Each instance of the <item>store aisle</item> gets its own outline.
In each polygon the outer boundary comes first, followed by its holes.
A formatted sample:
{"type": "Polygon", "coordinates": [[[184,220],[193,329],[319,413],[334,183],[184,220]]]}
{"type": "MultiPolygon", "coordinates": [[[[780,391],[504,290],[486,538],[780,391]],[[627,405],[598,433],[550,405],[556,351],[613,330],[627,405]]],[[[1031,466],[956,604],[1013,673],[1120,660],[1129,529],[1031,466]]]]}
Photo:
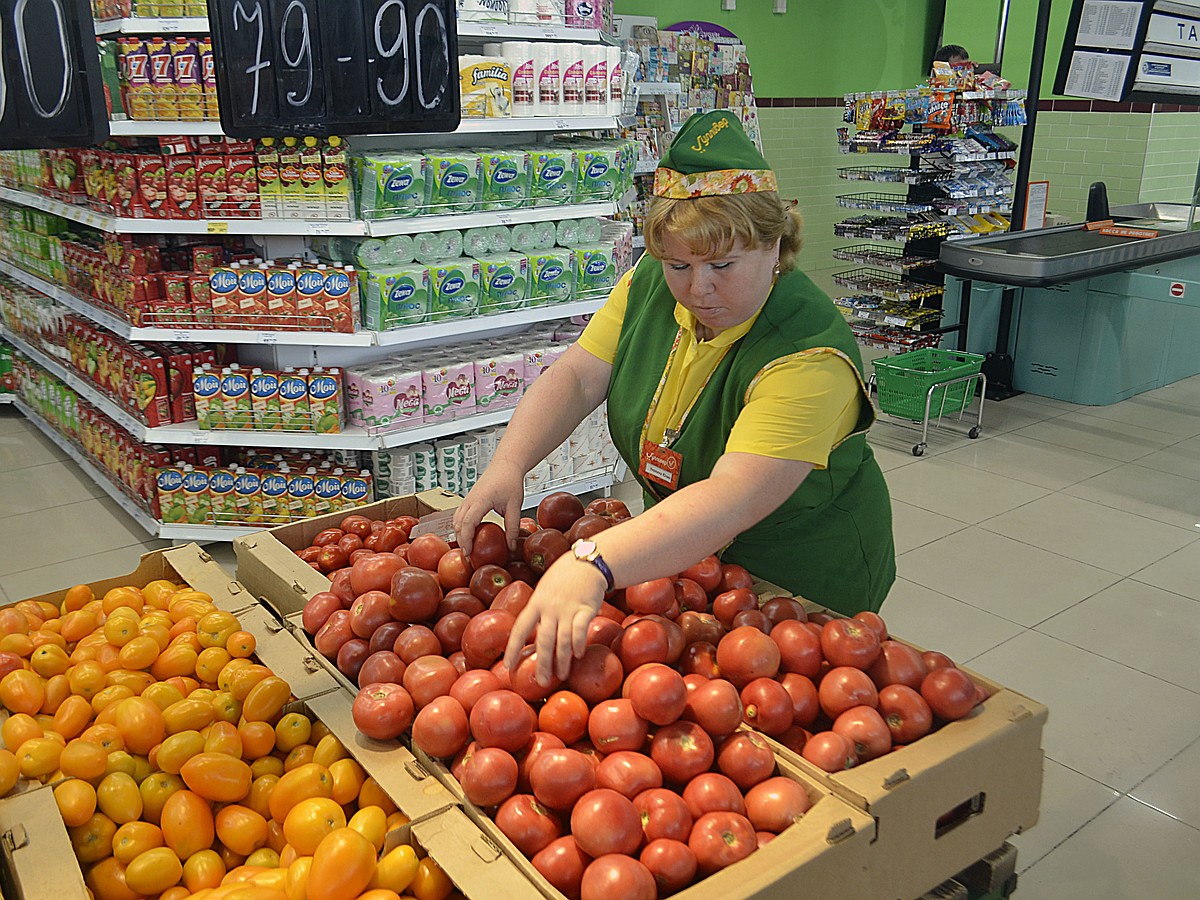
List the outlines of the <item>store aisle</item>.
{"type": "MultiPolygon", "coordinates": [[[[1200,669],[1194,664],[1200,640],[1200,381],[1199,377],[1112,406],[1091,409],[1027,395],[987,407],[983,437],[973,442],[954,432],[934,432],[925,457],[912,458],[913,430],[884,421],[871,436],[893,492],[899,579],[882,611],[893,631],[916,643],[931,646],[1051,707],[1043,745],[1047,755],[1041,821],[1025,835],[1017,836],[1020,900],[1195,898],[1192,860],[1200,856],[1200,669]]],[[[0,599],[9,602],[79,581],[124,574],[134,568],[138,554],[164,544],[150,539],[12,408],[0,408],[0,599]]],[[[226,546],[211,548],[230,567],[233,559],[226,546]]]]}

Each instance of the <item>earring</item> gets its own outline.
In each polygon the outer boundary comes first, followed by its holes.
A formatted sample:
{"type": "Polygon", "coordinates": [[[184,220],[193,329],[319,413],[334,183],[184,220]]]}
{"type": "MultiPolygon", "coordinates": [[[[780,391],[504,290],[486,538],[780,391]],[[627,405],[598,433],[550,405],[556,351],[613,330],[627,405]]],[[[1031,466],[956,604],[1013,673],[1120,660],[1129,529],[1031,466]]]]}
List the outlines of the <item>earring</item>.
{"type": "Polygon", "coordinates": [[[780,261],[781,260],[777,259],[774,265],[773,276],[776,280],[780,277],[781,271],[780,265],[780,261]]]}

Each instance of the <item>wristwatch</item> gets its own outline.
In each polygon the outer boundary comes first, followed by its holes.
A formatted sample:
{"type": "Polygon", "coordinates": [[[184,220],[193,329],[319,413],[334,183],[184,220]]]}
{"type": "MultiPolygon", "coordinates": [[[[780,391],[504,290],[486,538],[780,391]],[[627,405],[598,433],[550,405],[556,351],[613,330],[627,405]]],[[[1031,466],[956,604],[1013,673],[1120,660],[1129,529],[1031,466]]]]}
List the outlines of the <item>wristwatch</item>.
{"type": "Polygon", "coordinates": [[[609,591],[614,590],[614,578],[611,570],[600,554],[599,549],[595,542],[587,539],[579,539],[572,546],[573,555],[578,560],[589,563],[596,567],[604,577],[609,591]]]}

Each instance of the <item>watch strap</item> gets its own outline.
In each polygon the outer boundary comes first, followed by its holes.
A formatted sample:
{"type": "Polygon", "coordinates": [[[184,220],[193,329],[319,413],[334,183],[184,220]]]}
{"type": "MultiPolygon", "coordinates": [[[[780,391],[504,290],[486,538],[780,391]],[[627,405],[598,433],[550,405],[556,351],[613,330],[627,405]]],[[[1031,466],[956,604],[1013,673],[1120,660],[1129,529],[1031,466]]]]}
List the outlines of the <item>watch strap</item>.
{"type": "Polygon", "coordinates": [[[592,553],[587,555],[582,555],[576,554],[576,558],[582,561],[590,563],[598,569],[605,579],[608,591],[613,591],[615,584],[614,578],[610,568],[603,558],[599,553],[598,549],[592,553]]]}

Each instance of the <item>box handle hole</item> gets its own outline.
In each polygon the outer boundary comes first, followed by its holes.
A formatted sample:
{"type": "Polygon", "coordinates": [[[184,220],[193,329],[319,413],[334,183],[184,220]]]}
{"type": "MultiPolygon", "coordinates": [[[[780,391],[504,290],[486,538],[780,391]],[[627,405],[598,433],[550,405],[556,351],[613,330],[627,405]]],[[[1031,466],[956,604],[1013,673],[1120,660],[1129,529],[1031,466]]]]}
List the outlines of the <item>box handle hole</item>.
{"type": "Polygon", "coordinates": [[[935,825],[935,839],[941,837],[957,828],[970,819],[982,813],[985,807],[986,793],[982,791],[964,801],[937,818],[935,825]]]}

